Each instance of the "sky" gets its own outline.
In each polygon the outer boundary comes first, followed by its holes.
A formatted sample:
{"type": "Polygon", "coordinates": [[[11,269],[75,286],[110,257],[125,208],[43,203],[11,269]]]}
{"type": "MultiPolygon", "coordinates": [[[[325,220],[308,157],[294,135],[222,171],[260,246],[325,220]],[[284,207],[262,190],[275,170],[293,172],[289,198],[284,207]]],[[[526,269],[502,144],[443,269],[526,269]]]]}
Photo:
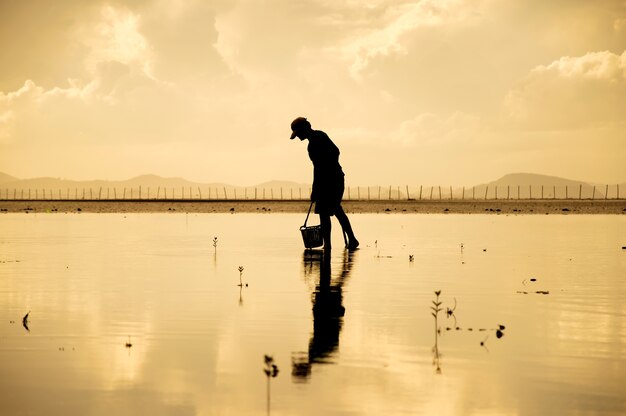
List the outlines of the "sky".
{"type": "Polygon", "coordinates": [[[304,142],[289,141],[291,120],[299,116],[308,117],[314,129],[324,130],[339,147],[347,185],[426,184],[468,185],[493,180],[510,172],[530,172],[601,183],[626,182],[626,0],[566,0],[239,0],[171,0],[101,1],[97,0],[15,1],[0,1],[0,171],[21,178],[45,176],[82,180],[99,179],[121,180],[147,173],[196,181],[251,185],[270,180],[312,181],[312,169],[304,142]]]}

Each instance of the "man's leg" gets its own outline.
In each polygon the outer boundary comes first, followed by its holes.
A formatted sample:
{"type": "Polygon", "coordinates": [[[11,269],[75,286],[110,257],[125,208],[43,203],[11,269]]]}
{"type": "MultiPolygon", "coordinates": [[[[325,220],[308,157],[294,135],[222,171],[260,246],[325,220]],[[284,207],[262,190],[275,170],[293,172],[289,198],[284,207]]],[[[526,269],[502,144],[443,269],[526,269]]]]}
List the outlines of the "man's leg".
{"type": "Polygon", "coordinates": [[[331,250],[331,223],[330,216],[326,214],[319,214],[320,220],[321,229],[324,243],[324,250],[331,250]]]}
{"type": "Polygon", "coordinates": [[[347,248],[351,249],[355,249],[358,247],[359,243],[354,234],[349,220],[347,216],[343,210],[341,206],[336,210],[335,214],[342,228],[344,233],[348,235],[348,241],[347,248]]]}

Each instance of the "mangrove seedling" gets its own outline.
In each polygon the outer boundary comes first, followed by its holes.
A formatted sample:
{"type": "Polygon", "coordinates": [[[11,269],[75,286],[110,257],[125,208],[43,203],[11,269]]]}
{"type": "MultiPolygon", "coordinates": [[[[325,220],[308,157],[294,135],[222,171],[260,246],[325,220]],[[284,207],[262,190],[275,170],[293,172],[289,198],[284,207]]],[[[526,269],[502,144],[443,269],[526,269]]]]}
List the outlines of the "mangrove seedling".
{"type": "Polygon", "coordinates": [[[434,292],[436,296],[436,300],[432,301],[432,302],[434,306],[431,306],[431,310],[434,312],[430,312],[435,319],[435,326],[438,331],[438,324],[437,326],[438,320],[438,313],[442,310],[440,307],[442,303],[442,302],[439,301],[439,297],[441,293],[441,290],[434,292]]]}
{"type": "MultiPolygon", "coordinates": [[[[243,266],[240,266],[238,267],[239,275],[240,282],[238,286],[241,287],[243,287],[242,276],[244,268],[243,266]]],[[[247,287],[247,284],[246,285],[247,287]]]]}
{"type": "Polygon", "coordinates": [[[214,250],[216,250],[218,242],[218,238],[215,236],[213,239],[213,244],[214,250]]]}
{"type": "Polygon", "coordinates": [[[409,262],[413,262],[414,260],[414,255],[410,254],[409,255],[409,262]]]}

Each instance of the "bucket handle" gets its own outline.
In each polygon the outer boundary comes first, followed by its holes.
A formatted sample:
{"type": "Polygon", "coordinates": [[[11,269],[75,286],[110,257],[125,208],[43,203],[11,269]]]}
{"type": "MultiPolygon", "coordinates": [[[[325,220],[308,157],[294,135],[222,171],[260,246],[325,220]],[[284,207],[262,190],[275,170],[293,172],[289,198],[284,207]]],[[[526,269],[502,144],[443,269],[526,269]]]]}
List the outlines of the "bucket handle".
{"type": "Polygon", "coordinates": [[[310,214],[314,201],[311,201],[311,203],[308,211],[307,214],[303,227],[306,227],[306,224],[308,220],[310,214]]]}

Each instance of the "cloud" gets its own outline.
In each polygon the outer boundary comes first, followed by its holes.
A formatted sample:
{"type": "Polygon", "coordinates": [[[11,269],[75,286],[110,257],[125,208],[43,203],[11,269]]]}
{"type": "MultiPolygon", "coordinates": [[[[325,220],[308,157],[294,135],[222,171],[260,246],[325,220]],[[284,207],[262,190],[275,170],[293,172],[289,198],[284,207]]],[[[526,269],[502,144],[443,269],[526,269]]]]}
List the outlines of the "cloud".
{"type": "Polygon", "coordinates": [[[107,62],[114,61],[137,68],[150,78],[155,79],[153,58],[150,46],[144,35],[140,31],[140,16],[132,11],[106,5],[102,7],[100,13],[100,20],[94,25],[87,25],[78,30],[78,34],[90,51],[84,61],[85,68],[93,74],[101,62],[107,62]]]}
{"type": "Polygon", "coordinates": [[[377,58],[393,55],[405,55],[409,52],[405,42],[407,37],[417,29],[458,23],[470,17],[470,11],[462,0],[421,0],[414,2],[387,8],[383,17],[383,24],[379,27],[370,24],[367,29],[358,31],[339,47],[339,52],[343,59],[350,63],[349,70],[354,79],[361,79],[361,73],[369,66],[370,62],[377,58]]]}
{"type": "Polygon", "coordinates": [[[457,112],[447,116],[431,113],[422,113],[412,119],[407,120],[401,123],[396,130],[391,135],[392,140],[405,146],[456,146],[473,138],[480,128],[481,121],[479,117],[468,114],[457,112]]]}
{"type": "Polygon", "coordinates": [[[517,127],[535,129],[554,129],[567,130],[608,123],[626,123],[623,110],[626,106],[626,51],[620,55],[607,51],[589,53],[576,57],[563,57],[547,65],[536,66],[530,74],[509,91],[505,98],[505,117],[517,127]]]}

